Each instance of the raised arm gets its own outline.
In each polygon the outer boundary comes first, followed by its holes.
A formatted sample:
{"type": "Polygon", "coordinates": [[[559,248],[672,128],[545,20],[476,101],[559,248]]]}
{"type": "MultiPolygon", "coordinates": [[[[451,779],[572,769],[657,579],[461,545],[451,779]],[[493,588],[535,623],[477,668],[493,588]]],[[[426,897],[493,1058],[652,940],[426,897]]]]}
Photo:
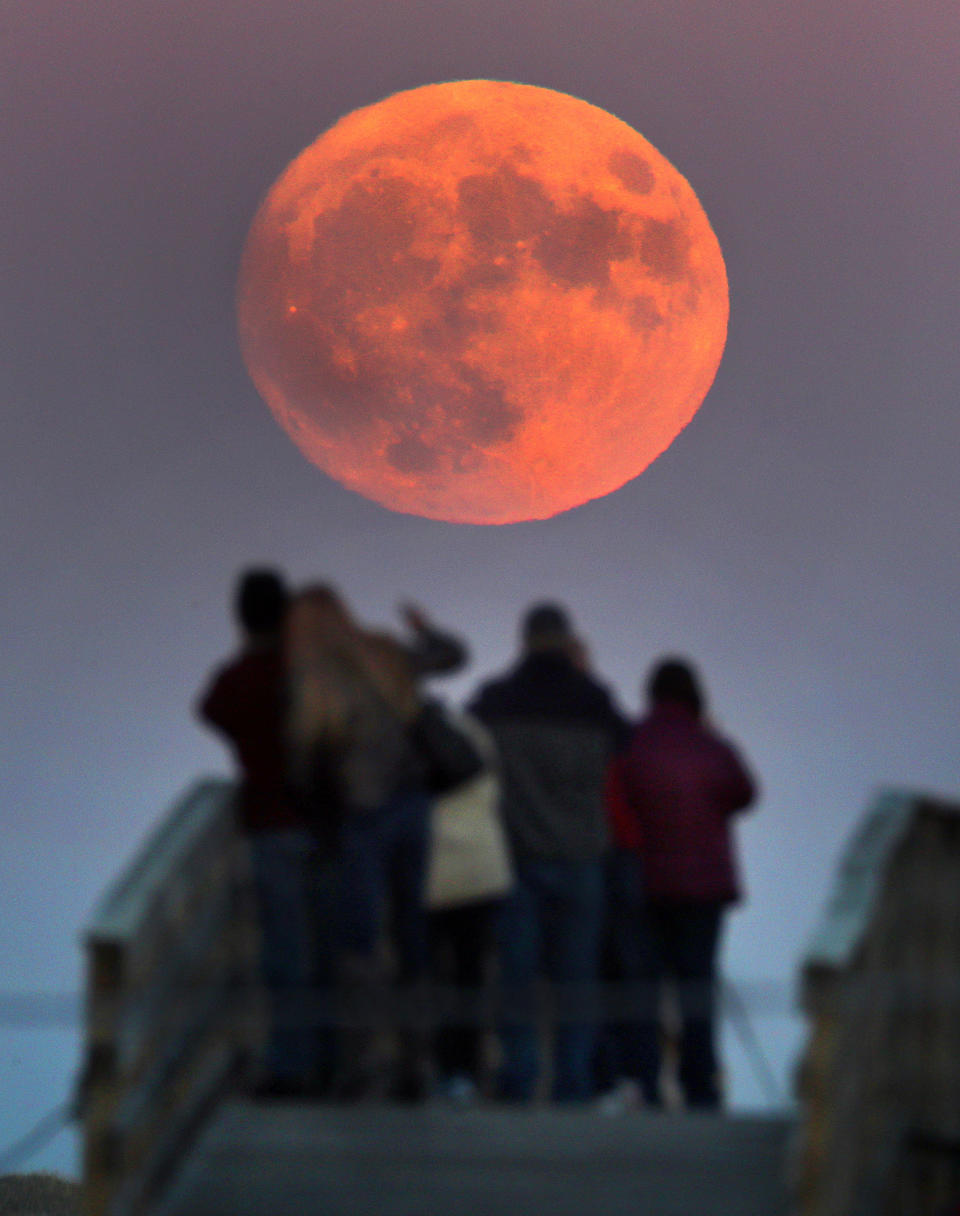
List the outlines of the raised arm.
{"type": "Polygon", "coordinates": [[[422,609],[415,605],[403,605],[400,609],[400,614],[410,630],[413,638],[404,645],[414,676],[420,677],[432,674],[451,673],[461,669],[467,662],[469,655],[466,645],[459,637],[435,627],[422,609]]]}

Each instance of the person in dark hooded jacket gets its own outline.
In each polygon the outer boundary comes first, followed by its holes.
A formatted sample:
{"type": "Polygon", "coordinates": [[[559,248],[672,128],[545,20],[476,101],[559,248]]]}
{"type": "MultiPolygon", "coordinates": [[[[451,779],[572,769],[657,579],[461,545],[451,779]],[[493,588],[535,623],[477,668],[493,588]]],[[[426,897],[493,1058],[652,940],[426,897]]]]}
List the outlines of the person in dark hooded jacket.
{"type": "Polygon", "coordinates": [[[629,727],[607,690],[584,670],[584,647],[560,604],[534,604],[522,621],[522,656],[511,671],[481,687],[470,707],[489,729],[497,746],[502,787],[502,815],[514,862],[516,882],[502,909],[499,927],[499,962],[505,1005],[500,1031],[503,1059],[498,1096],[514,1103],[532,1099],[541,1069],[535,1017],[535,981],[542,972],[550,982],[556,999],[558,1025],[554,1043],[552,1098],[564,1102],[582,1102],[593,1096],[591,1064],[596,1035],[594,1003],[603,902],[602,858],[608,842],[603,791],[609,761],[628,736],[629,727]]]}

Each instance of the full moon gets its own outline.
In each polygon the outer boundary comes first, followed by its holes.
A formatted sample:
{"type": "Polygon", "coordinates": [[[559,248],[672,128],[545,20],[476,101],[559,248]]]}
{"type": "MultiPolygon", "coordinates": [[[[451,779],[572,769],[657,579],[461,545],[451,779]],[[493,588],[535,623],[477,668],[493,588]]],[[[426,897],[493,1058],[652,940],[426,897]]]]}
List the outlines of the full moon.
{"type": "Polygon", "coordinates": [[[477,80],[423,86],[346,115],[299,155],[272,186],[254,219],[242,255],[238,287],[239,344],[250,375],[273,414],[308,459],[344,485],[394,510],[457,523],[496,524],[546,518],[617,489],[657,459],[695,414],[714,380],[726,338],[729,294],[722,252],[705,213],[687,180],[638,132],[600,108],[556,91],[521,84],[477,80]]]}

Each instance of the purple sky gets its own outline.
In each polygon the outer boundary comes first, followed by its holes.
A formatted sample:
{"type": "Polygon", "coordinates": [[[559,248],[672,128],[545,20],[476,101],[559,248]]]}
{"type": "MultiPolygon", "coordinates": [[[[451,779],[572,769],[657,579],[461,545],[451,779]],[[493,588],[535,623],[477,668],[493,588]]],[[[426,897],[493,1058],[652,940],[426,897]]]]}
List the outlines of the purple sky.
{"type": "MultiPolygon", "coordinates": [[[[2,346],[2,603],[5,659],[0,732],[0,988],[69,990],[81,981],[78,933],[95,899],[156,818],[198,773],[228,770],[224,752],[191,721],[190,704],[208,669],[233,643],[225,604],[235,572],[251,560],[281,563],[295,579],[331,576],[366,620],[388,621],[398,598],[416,598],[472,639],[475,662],[448,690],[455,699],[512,657],[517,612],[543,594],[566,599],[593,649],[597,667],[632,712],[647,664],[665,650],[689,653],[702,667],[717,719],[743,746],[765,785],[760,810],[740,831],[749,903],[731,919],[724,962],[730,976],[791,980],[844,839],[876,785],[912,785],[956,796],[960,730],[958,462],[960,12],[953,0],[819,0],[789,7],[757,0],[597,4],[595,0],[439,4],[438,0],[258,0],[30,2],[0,14],[0,342],[2,346]],[[241,242],[262,195],[291,157],[346,111],[417,84],[466,77],[513,79],[563,90],[609,110],[647,136],[694,185],[724,249],[731,289],[730,340],[715,384],[695,421],[645,474],[612,496],[546,522],[501,528],[456,527],[393,514],[334,485],[304,459],[269,416],[240,364],[232,298],[241,242]]],[[[65,1094],[77,1054],[72,1034],[0,1030],[0,1147],[65,1094]]],[[[798,1021],[756,1023],[784,1086],[798,1021]]],[[[727,1043],[734,1099],[742,1107],[763,1099],[733,1040],[727,1043]]],[[[39,1163],[70,1165],[72,1148],[64,1136],[39,1163]]]]}

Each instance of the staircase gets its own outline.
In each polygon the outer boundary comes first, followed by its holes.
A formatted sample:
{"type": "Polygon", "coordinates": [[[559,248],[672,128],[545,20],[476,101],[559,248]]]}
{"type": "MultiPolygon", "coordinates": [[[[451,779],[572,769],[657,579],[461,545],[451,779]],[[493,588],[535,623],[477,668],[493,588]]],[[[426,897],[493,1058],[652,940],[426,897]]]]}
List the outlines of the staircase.
{"type": "Polygon", "coordinates": [[[437,1106],[343,1108],[234,1102],[227,1102],[208,1126],[157,1212],[162,1216],[462,1216],[772,1216],[786,1216],[790,1208],[785,1176],[790,1123],[785,1119],[698,1115],[635,1114],[611,1120],[589,1110],[483,1108],[460,1112],[437,1106]]]}

